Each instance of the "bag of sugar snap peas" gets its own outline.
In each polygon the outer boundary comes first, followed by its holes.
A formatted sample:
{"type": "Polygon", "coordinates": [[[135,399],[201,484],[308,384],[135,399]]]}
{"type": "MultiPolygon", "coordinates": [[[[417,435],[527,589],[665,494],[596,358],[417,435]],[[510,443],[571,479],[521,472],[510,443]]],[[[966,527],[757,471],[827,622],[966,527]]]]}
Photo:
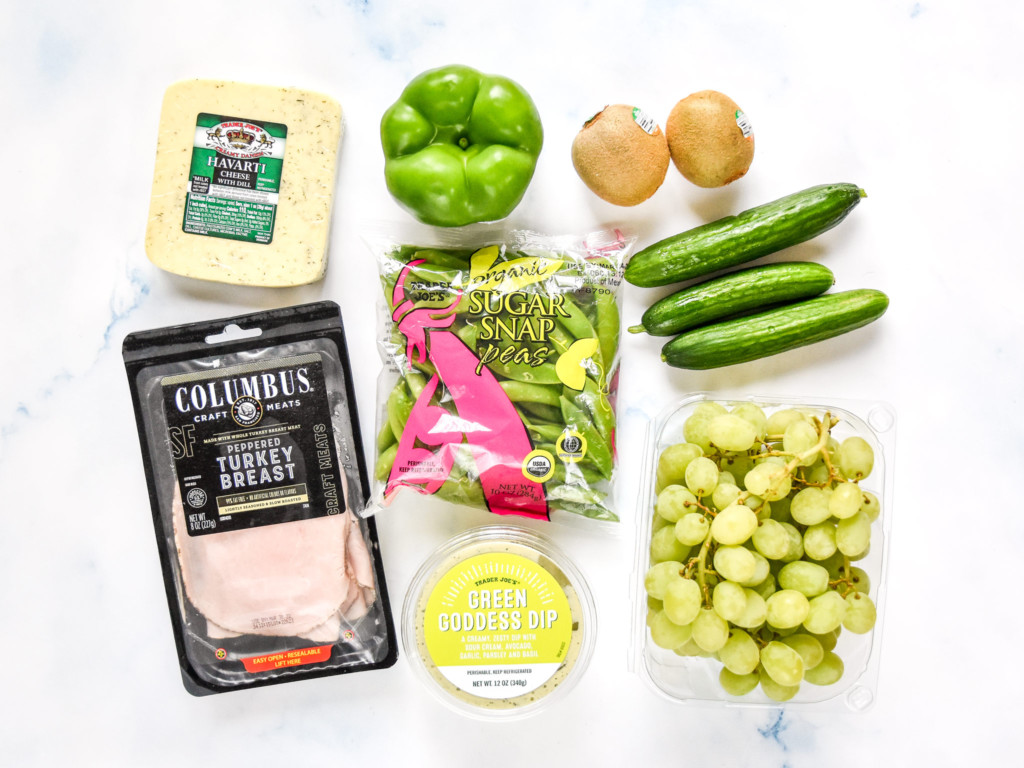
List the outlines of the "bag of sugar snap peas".
{"type": "Polygon", "coordinates": [[[617,230],[597,232],[582,238],[544,236],[528,231],[498,231],[487,227],[369,240],[378,257],[381,294],[379,347],[384,365],[379,379],[374,497],[366,512],[373,515],[401,494],[429,494],[456,504],[485,508],[496,514],[572,522],[583,520],[618,521],[610,493],[616,469],[615,420],[622,270],[635,241],[617,230]]]}

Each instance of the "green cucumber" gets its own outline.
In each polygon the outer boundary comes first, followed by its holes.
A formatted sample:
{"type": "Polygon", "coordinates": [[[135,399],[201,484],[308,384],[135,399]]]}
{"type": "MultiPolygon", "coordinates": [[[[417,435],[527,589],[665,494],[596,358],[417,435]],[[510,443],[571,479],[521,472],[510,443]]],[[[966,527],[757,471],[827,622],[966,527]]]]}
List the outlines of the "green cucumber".
{"type": "Polygon", "coordinates": [[[636,253],[626,266],[624,276],[628,282],[641,287],[660,286],[692,279],[747,262],[811,239],[840,223],[866,194],[856,185],[843,183],[816,186],[740,213],[717,220],[660,241],[636,253]]]}
{"type": "Polygon", "coordinates": [[[888,307],[888,297],[878,290],[859,289],[820,296],[773,309],[754,315],[705,326],[683,333],[667,343],[662,349],[662,359],[673,367],[692,369],[709,369],[751,361],[834,337],[864,326],[882,316],[888,307]]]}
{"type": "Polygon", "coordinates": [[[640,325],[629,327],[631,333],[645,332],[657,336],[669,336],[714,321],[776,304],[810,298],[825,292],[834,284],[834,275],[826,266],[810,262],[786,262],[748,268],[690,286],[657,301],[644,312],[640,325]]]}

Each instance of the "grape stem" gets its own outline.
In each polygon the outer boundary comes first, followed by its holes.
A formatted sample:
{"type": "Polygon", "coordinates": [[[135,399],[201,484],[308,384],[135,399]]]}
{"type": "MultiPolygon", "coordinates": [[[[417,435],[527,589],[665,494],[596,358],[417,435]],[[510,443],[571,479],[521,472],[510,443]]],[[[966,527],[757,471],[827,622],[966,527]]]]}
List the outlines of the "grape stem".
{"type": "MultiPolygon", "coordinates": [[[[814,419],[818,429],[818,440],[813,446],[802,452],[794,454],[778,451],[769,451],[764,455],[793,456],[783,467],[783,472],[774,475],[774,479],[769,485],[769,491],[774,491],[778,484],[787,478],[792,478],[797,468],[801,465],[803,461],[819,453],[823,455],[823,460],[829,470],[830,477],[839,475],[832,465],[826,447],[831,430],[839,421],[826,412],[823,419],[814,419]]],[[[745,490],[738,496],[737,501],[741,502],[746,500],[751,493],[745,490]]],[[[770,494],[766,493],[765,498],[770,494]]]]}
{"type": "Polygon", "coordinates": [[[705,606],[710,607],[712,603],[710,589],[706,580],[706,576],[709,572],[707,568],[707,556],[712,543],[712,539],[710,531],[705,539],[697,556],[695,559],[697,568],[696,576],[696,580],[700,588],[705,606]]]}

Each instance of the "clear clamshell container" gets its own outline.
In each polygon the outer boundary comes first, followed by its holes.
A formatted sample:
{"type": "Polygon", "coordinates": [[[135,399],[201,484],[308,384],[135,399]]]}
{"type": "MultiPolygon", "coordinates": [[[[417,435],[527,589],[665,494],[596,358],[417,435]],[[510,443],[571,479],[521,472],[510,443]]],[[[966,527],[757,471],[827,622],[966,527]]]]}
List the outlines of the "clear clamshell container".
{"type": "Polygon", "coordinates": [[[459,713],[482,720],[509,720],[535,714],[566,694],[584,673],[592,653],[596,631],[595,606],[588,586],[574,564],[546,537],[523,528],[497,524],[474,529],[454,537],[437,549],[418,570],[405,597],[402,632],[403,648],[418,677],[437,699],[459,713]]]}
{"type": "Polygon", "coordinates": [[[633,584],[633,633],[630,652],[631,667],[662,697],[677,702],[730,706],[807,707],[815,710],[858,712],[871,708],[877,693],[887,563],[892,515],[892,485],[896,417],[890,405],[881,402],[769,397],[726,398],[709,392],[688,395],[664,410],[649,426],[639,503],[633,584]],[[757,435],[750,449],[743,449],[750,432],[725,418],[710,427],[712,417],[730,413],[748,419],[757,435]],[[755,520],[744,510],[734,510],[714,524],[724,508],[740,503],[756,514],[756,532],[743,539],[755,520]],[[819,435],[797,426],[784,442],[783,429],[799,419],[812,426],[819,435]],[[717,474],[705,462],[686,473],[693,456],[702,455],[715,463],[717,474]],[[742,600],[734,587],[715,589],[724,580],[743,586],[742,600]],[[792,541],[781,550],[779,532],[785,530],[792,541]],[[698,586],[673,584],[677,573],[698,586]],[[701,514],[708,523],[693,518],[679,522],[688,513],[701,514]],[[673,447],[687,443],[701,444],[701,450],[673,447]],[[782,570],[796,560],[809,564],[782,570]],[[774,465],[749,475],[761,463],[774,465]],[[725,449],[710,441],[713,432],[725,449]],[[719,549],[735,549],[719,558],[719,549]],[[834,535],[836,551],[828,555],[834,535]],[[869,526],[869,545],[862,547],[869,526]]]}

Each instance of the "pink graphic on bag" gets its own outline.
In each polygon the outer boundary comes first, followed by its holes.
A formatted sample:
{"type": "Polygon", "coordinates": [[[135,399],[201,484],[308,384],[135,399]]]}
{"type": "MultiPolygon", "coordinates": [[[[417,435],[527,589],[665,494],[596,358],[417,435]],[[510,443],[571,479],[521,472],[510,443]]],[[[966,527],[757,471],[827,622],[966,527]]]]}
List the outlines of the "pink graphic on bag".
{"type": "Polygon", "coordinates": [[[416,400],[399,440],[399,447],[385,490],[388,501],[401,486],[414,487],[427,494],[436,493],[450,475],[459,450],[465,443],[474,459],[488,508],[497,514],[512,514],[544,519],[548,518],[548,509],[542,485],[523,474],[524,461],[533,448],[519,414],[493,374],[458,336],[449,330],[462,294],[458,291],[453,303],[445,309],[415,308],[413,303],[405,298],[405,279],[410,269],[425,260],[409,262],[398,278],[393,293],[394,319],[407,342],[406,355],[411,369],[413,359],[421,363],[430,360],[436,371],[416,400]],[[430,402],[442,382],[450,395],[455,413],[430,402]]]}

